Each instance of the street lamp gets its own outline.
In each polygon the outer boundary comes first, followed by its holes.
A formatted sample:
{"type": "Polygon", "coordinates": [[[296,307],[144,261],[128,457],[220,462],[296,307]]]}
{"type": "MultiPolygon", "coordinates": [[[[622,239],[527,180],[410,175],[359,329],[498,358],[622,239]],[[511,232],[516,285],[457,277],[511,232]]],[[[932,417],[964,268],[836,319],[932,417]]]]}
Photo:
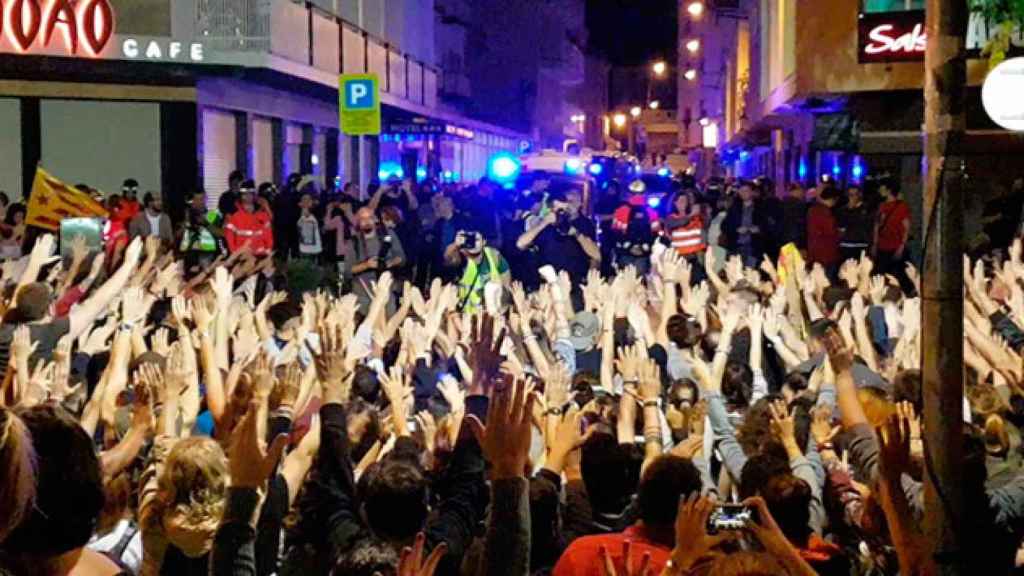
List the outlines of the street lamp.
{"type": "Polygon", "coordinates": [[[709,118],[705,117],[701,117],[703,118],[700,118],[699,123],[701,126],[707,126],[711,123],[710,122],[709,118]]]}
{"type": "Polygon", "coordinates": [[[684,78],[689,81],[695,80],[697,76],[697,71],[691,68],[684,71],[684,78]]]}
{"type": "Polygon", "coordinates": [[[660,77],[660,76],[664,75],[667,69],[667,64],[663,61],[657,61],[652,65],[652,69],[655,75],[660,77]]]}
{"type": "Polygon", "coordinates": [[[630,115],[634,118],[636,118],[640,116],[641,112],[642,112],[640,107],[638,106],[633,106],[630,110],[630,115]]]}
{"type": "Polygon", "coordinates": [[[700,40],[695,38],[687,41],[685,45],[687,50],[691,53],[696,53],[700,48],[700,40]]]}
{"type": "Polygon", "coordinates": [[[655,110],[659,109],[660,103],[658,100],[654,100],[649,103],[649,105],[650,109],[655,110]]]}
{"type": "Polygon", "coordinates": [[[703,2],[696,0],[688,4],[687,9],[688,13],[695,18],[699,18],[703,13],[705,8],[703,2]]]}
{"type": "Polygon", "coordinates": [[[627,120],[626,115],[620,112],[615,114],[613,118],[613,121],[616,127],[621,128],[625,125],[627,120]]]}

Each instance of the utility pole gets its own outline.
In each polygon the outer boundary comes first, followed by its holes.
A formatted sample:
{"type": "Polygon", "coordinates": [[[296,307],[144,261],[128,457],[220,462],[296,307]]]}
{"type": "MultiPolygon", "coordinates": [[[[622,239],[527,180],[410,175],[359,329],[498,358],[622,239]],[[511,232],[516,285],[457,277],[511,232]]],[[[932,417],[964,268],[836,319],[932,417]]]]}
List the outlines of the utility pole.
{"type": "Polygon", "coordinates": [[[924,531],[929,552],[944,576],[971,572],[962,562],[964,500],[961,487],[963,452],[963,310],[962,227],[963,181],[961,175],[964,160],[966,64],[965,46],[968,12],[966,0],[928,0],[926,10],[927,46],[925,60],[925,128],[924,139],[925,165],[923,202],[925,251],[922,285],[922,333],[923,426],[926,455],[924,531]]]}

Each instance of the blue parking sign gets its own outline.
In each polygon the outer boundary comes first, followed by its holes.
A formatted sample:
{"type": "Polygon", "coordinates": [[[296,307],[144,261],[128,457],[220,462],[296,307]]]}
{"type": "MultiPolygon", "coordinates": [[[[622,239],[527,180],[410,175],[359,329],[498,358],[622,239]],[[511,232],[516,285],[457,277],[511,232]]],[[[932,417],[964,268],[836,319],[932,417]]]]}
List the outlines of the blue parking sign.
{"type": "Polygon", "coordinates": [[[345,87],[346,109],[370,109],[374,107],[376,95],[374,92],[374,84],[372,80],[364,79],[352,79],[345,83],[345,87]]]}
{"type": "Polygon", "coordinates": [[[376,75],[370,74],[352,74],[339,76],[339,110],[341,130],[344,134],[353,135],[376,135],[380,133],[381,127],[381,114],[379,94],[379,84],[376,75]]]}

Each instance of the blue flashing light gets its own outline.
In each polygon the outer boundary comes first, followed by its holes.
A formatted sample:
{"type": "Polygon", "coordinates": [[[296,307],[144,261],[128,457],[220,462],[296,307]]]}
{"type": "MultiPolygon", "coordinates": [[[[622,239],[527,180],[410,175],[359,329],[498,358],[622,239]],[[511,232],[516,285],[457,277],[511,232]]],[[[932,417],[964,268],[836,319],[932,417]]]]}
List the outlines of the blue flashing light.
{"type": "Polygon", "coordinates": [[[662,198],[657,196],[652,196],[647,199],[647,203],[649,207],[656,209],[660,206],[662,198]]]}
{"type": "Polygon", "coordinates": [[[805,160],[802,158],[800,158],[798,169],[798,175],[799,179],[804,180],[807,175],[807,166],[805,160]]]}
{"type": "Polygon", "coordinates": [[[854,180],[859,181],[862,179],[864,172],[863,166],[861,164],[859,158],[854,161],[851,171],[851,174],[854,180]]]}
{"type": "Polygon", "coordinates": [[[596,176],[600,175],[603,171],[603,165],[599,163],[594,162],[589,165],[588,170],[592,175],[596,176]]]}
{"type": "Polygon", "coordinates": [[[391,161],[381,162],[378,172],[378,177],[381,182],[385,181],[393,177],[400,179],[404,178],[404,170],[399,163],[391,161]]]}
{"type": "Polygon", "coordinates": [[[381,134],[380,137],[380,142],[385,143],[389,142],[390,138],[390,134],[381,134]]]}
{"type": "Polygon", "coordinates": [[[575,158],[569,158],[565,163],[564,169],[567,174],[577,174],[581,171],[582,167],[582,160],[575,158]]]}
{"type": "Polygon", "coordinates": [[[491,157],[488,166],[488,174],[490,178],[496,181],[502,182],[514,180],[518,175],[520,171],[520,164],[517,158],[507,153],[499,153],[491,157]]]}
{"type": "Polygon", "coordinates": [[[451,177],[453,181],[459,181],[460,179],[460,173],[456,171],[457,172],[452,172],[452,173],[451,177]]]}
{"type": "Polygon", "coordinates": [[[452,179],[453,172],[449,170],[445,170],[442,174],[443,179],[446,181],[451,181],[452,179]]]}
{"type": "Polygon", "coordinates": [[[427,175],[427,169],[424,167],[417,167],[416,171],[416,175],[417,181],[422,181],[426,179],[427,175]]]}
{"type": "Polygon", "coordinates": [[[512,182],[507,182],[502,185],[502,187],[507,190],[512,190],[515,188],[515,184],[512,182]]]}
{"type": "Polygon", "coordinates": [[[832,169],[832,174],[837,177],[841,174],[841,168],[837,161],[833,166],[832,169]]]}
{"type": "Polygon", "coordinates": [[[668,168],[662,167],[657,170],[657,172],[658,176],[663,177],[667,177],[670,175],[670,171],[668,168]]]}
{"type": "Polygon", "coordinates": [[[743,151],[740,151],[739,156],[741,160],[746,160],[749,156],[749,152],[745,150],[741,150],[743,151]]]}

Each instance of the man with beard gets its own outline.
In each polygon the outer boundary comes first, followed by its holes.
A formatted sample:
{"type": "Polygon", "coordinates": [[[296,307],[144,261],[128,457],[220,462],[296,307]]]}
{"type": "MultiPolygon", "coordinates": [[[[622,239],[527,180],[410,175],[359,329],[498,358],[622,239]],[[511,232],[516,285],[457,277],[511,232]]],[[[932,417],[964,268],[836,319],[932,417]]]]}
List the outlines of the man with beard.
{"type": "Polygon", "coordinates": [[[405,261],[405,255],[401,242],[396,236],[380,226],[376,214],[368,207],[362,207],[355,213],[355,232],[345,246],[344,253],[343,275],[345,280],[351,283],[352,293],[356,295],[361,310],[365,312],[371,302],[373,294],[373,285],[384,271],[401,267],[405,261]]]}
{"type": "Polygon", "coordinates": [[[162,195],[147,191],[143,200],[143,210],[133,217],[129,225],[129,234],[132,238],[140,236],[145,237],[154,236],[159,238],[162,244],[169,246],[173,243],[173,235],[170,218],[163,212],[162,195]]]}

